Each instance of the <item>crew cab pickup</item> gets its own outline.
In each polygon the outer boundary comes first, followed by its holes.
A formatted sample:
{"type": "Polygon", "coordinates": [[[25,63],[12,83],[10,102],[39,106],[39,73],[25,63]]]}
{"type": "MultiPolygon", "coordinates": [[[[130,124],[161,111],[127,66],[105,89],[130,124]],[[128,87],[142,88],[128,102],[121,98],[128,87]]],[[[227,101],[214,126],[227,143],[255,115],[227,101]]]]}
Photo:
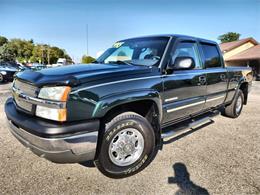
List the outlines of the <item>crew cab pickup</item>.
{"type": "Polygon", "coordinates": [[[192,124],[199,116],[199,121],[217,111],[228,117],[235,118],[239,116],[243,107],[247,103],[248,95],[252,81],[252,70],[247,67],[225,67],[223,58],[217,43],[204,39],[181,35],[159,35],[155,36],[141,37],[118,41],[91,64],[82,64],[32,71],[25,71],[17,74],[12,87],[13,97],[9,98],[5,105],[5,110],[12,134],[24,145],[37,155],[57,163],[78,163],[88,161],[92,161],[102,173],[109,177],[118,178],[130,176],[144,169],[154,158],[158,150],[162,149],[163,139],[177,130],[178,124],[192,124]]]}

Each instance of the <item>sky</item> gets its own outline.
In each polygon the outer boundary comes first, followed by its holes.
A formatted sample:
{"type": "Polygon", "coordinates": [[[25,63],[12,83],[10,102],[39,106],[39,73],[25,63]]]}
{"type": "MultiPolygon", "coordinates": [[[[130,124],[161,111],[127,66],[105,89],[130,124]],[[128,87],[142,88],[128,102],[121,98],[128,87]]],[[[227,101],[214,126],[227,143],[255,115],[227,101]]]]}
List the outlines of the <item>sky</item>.
{"type": "Polygon", "coordinates": [[[88,25],[88,41],[89,55],[95,57],[99,51],[103,51],[108,48],[115,42],[122,39],[146,35],[163,34],[182,34],[194,36],[217,41],[218,36],[227,32],[237,32],[241,34],[241,38],[253,37],[260,42],[260,0],[129,0],[40,0],[0,0],[0,35],[9,38],[33,39],[35,43],[44,43],[63,48],[77,62],[79,62],[83,54],[87,54],[87,35],[86,30],[88,25]]]}

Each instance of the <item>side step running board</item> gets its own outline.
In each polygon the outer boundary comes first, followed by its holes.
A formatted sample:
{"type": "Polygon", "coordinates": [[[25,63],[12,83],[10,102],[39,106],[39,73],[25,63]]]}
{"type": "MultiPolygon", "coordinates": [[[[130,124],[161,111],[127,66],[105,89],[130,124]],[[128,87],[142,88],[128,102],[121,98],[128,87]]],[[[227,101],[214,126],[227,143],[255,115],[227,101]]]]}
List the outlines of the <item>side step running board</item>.
{"type": "Polygon", "coordinates": [[[219,115],[220,112],[216,111],[214,112],[212,112],[209,114],[194,118],[195,119],[188,120],[183,122],[179,125],[176,126],[176,125],[168,127],[161,136],[162,138],[163,139],[172,137],[178,135],[183,132],[189,130],[193,129],[207,123],[213,122],[212,118],[218,115],[219,115]],[[166,130],[169,129],[171,130],[166,130]]]}

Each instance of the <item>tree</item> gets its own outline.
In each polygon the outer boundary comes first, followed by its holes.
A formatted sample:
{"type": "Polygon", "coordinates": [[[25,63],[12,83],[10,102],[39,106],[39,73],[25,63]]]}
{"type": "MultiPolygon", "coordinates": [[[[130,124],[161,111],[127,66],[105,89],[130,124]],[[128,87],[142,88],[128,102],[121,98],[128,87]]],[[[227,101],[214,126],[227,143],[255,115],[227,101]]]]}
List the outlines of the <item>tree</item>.
{"type": "Polygon", "coordinates": [[[8,41],[8,39],[6,37],[0,36],[0,47],[7,43],[8,41]]]}
{"type": "Polygon", "coordinates": [[[57,63],[58,58],[64,58],[70,63],[72,63],[72,61],[70,57],[66,52],[65,50],[59,48],[54,46],[52,47],[48,45],[44,44],[37,44],[39,45],[35,45],[32,52],[32,56],[30,58],[30,62],[36,62],[44,64],[53,64],[57,63]]]}
{"type": "Polygon", "coordinates": [[[32,55],[33,47],[34,49],[34,44],[29,41],[24,40],[20,39],[12,39],[7,43],[9,48],[13,51],[13,53],[16,57],[16,59],[20,62],[28,62],[28,61],[32,55]]]}
{"type": "Polygon", "coordinates": [[[69,55],[65,53],[64,57],[67,61],[68,64],[73,64],[74,63],[72,59],[69,55]]]}
{"type": "Polygon", "coordinates": [[[11,49],[7,43],[5,44],[4,45],[0,47],[0,62],[4,61],[7,62],[5,61],[10,62],[14,62],[16,57],[12,49],[12,47],[11,49]]]}
{"type": "Polygon", "coordinates": [[[220,39],[221,43],[223,43],[235,41],[239,40],[240,34],[235,32],[229,32],[227,33],[226,33],[222,35],[221,34],[218,38],[219,41],[220,39]]]}
{"type": "Polygon", "coordinates": [[[42,63],[42,58],[43,54],[42,56],[43,50],[43,45],[38,44],[40,45],[35,45],[33,49],[32,54],[29,60],[31,63],[37,62],[38,63],[42,63]]]}
{"type": "Polygon", "coordinates": [[[67,54],[65,50],[55,46],[51,47],[50,45],[44,44],[35,44],[33,40],[34,39],[27,40],[17,39],[13,39],[9,40],[4,37],[0,36],[0,44],[1,52],[0,56],[1,60],[14,61],[16,60],[22,63],[27,62],[36,62],[44,64],[51,63],[49,64],[57,63],[58,58],[66,58],[66,60],[70,63],[72,63],[71,57],[67,54]]]}
{"type": "Polygon", "coordinates": [[[50,49],[49,53],[50,59],[50,63],[52,64],[57,63],[58,58],[64,58],[65,52],[65,51],[57,47],[52,47],[48,48],[50,49]]]}
{"type": "Polygon", "coordinates": [[[91,63],[96,60],[94,59],[96,58],[94,58],[90,56],[83,55],[82,58],[81,63],[87,63],[85,64],[91,63]]]}

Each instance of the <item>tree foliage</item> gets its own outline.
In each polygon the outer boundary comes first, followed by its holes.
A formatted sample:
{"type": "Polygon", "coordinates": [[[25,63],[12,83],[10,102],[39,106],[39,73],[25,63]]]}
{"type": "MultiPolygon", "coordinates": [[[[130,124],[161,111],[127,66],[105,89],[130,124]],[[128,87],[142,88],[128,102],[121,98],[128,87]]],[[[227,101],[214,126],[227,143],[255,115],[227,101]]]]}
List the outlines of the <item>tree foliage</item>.
{"type": "Polygon", "coordinates": [[[235,41],[239,40],[240,34],[235,32],[229,32],[227,33],[226,33],[222,35],[221,34],[218,38],[219,41],[220,39],[221,43],[223,43],[235,41]]]}
{"type": "Polygon", "coordinates": [[[13,49],[7,46],[9,45],[5,44],[4,45],[0,47],[0,62],[8,61],[9,62],[14,62],[15,60],[15,55],[13,50],[11,50],[13,49]]]}
{"type": "Polygon", "coordinates": [[[94,58],[90,56],[83,55],[81,61],[81,63],[87,63],[85,64],[91,63],[96,60],[94,59],[96,58],[94,58]]]}
{"type": "Polygon", "coordinates": [[[8,41],[8,39],[6,37],[0,36],[0,47],[7,43],[8,41]]]}
{"type": "Polygon", "coordinates": [[[66,52],[65,50],[54,46],[52,46],[45,44],[34,44],[34,41],[32,40],[12,39],[8,41],[5,37],[0,37],[0,60],[3,61],[13,61],[17,60],[21,63],[28,62],[34,63],[32,62],[38,62],[44,64],[49,64],[47,63],[53,64],[57,62],[58,58],[66,58],[68,62],[72,63],[72,61],[70,57],[66,52]]]}

